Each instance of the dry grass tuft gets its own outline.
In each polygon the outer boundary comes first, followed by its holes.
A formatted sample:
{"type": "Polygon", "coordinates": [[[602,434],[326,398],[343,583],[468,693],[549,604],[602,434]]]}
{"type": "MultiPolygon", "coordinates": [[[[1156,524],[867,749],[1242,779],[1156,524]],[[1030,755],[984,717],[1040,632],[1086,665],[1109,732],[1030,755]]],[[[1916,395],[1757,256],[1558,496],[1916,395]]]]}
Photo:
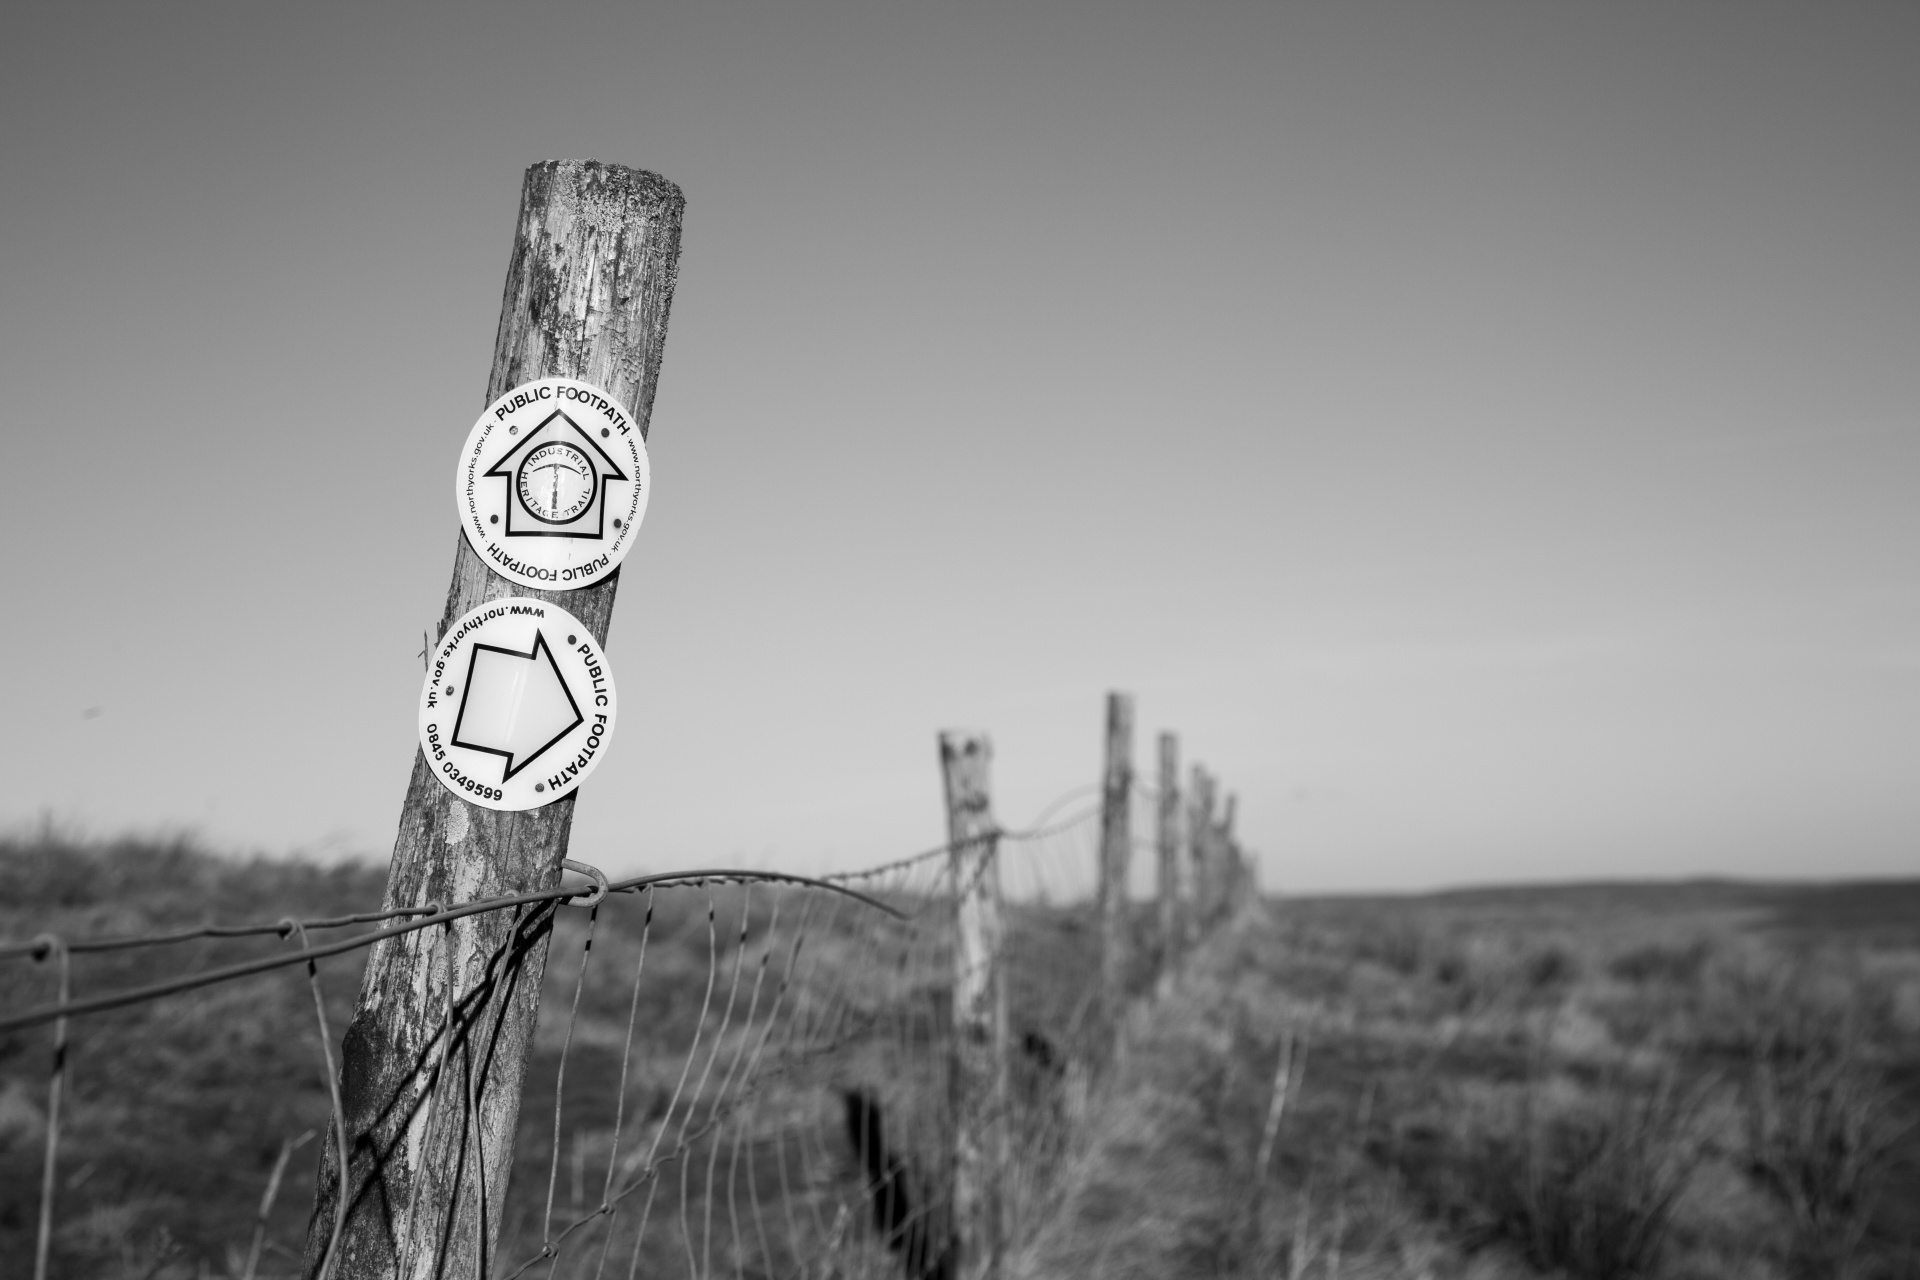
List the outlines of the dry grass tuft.
{"type": "Polygon", "coordinates": [[[1152,1280],[1170,1276],[1223,1274],[1229,1261],[1228,1246],[1236,1215],[1220,1109],[1226,1065],[1215,1015],[1219,1001],[1190,988],[1179,1005],[1159,1005],[1131,1040],[1126,1057],[1094,1102],[1060,1174],[1059,1207],[1009,1262],[1011,1277],[1098,1276],[1152,1280]]]}
{"type": "Polygon", "coordinates": [[[1652,1273],[1671,1234],[1677,1202],[1704,1154],[1700,1117],[1705,1088],[1679,1086],[1670,1075],[1648,1087],[1624,1080],[1601,1097],[1579,1096],[1570,1101],[1534,1084],[1524,1089],[1513,1121],[1468,1137],[1477,1147],[1463,1168],[1469,1192],[1488,1215],[1490,1233],[1512,1242],[1535,1267],[1587,1280],[1627,1280],[1652,1273]]]}
{"type": "Polygon", "coordinates": [[[1833,1051],[1799,1056],[1759,1054],[1744,1089],[1747,1171],[1787,1214],[1791,1224],[1788,1269],[1795,1277],[1839,1279],[1857,1273],[1860,1249],[1879,1201],[1887,1168],[1903,1129],[1879,1075],[1850,1045],[1833,1051]]]}

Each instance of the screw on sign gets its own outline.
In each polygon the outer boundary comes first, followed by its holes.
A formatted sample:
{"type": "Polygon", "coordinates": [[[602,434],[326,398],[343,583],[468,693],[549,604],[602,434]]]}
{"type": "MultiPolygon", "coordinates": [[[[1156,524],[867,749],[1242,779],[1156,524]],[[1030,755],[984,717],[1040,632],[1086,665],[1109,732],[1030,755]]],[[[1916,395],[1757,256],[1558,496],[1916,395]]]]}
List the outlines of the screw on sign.
{"type": "Polygon", "coordinates": [[[419,706],[420,745],[436,777],[458,796],[493,810],[522,810],[540,807],[572,792],[604,756],[615,722],[618,701],[606,656],[584,625],[562,608],[539,599],[513,597],[483,604],[459,619],[433,651],[419,706]]]}
{"type": "Polygon", "coordinates": [[[627,409],[601,389],[574,379],[553,376],[517,386],[492,403],[471,429],[456,475],[456,499],[464,535],[491,570],[523,586],[572,591],[606,578],[621,562],[644,515],[650,490],[650,469],[643,436],[627,409]]]}

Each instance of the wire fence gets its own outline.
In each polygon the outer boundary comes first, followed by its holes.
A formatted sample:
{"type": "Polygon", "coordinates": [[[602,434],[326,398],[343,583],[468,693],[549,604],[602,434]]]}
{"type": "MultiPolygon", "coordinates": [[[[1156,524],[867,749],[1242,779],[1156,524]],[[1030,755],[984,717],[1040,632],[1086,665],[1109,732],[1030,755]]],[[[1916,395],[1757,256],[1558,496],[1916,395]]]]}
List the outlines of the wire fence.
{"type": "MultiPolygon", "coordinates": [[[[454,972],[453,923],[483,913],[512,913],[516,938],[543,937],[548,955],[498,1222],[483,1186],[465,1214],[428,1186],[378,1208],[393,1255],[426,1241],[433,1257],[451,1256],[467,1230],[483,1277],[735,1276],[946,1277],[953,1275],[953,913],[962,874],[994,874],[1004,906],[1004,941],[997,966],[1007,1008],[1004,1181],[1010,1243],[1045,1220],[1057,1170],[1111,1047],[1097,1013],[1100,807],[1084,804],[1023,831],[999,831],[992,858],[964,860],[944,845],[867,869],[817,878],[716,868],[608,881],[586,866],[589,883],[468,902],[69,937],[49,933],[0,945],[0,959],[31,963],[31,975],[6,987],[21,1003],[1,1017],[0,1189],[26,1203],[25,1152],[36,1146],[35,1276],[92,1274],[116,1247],[123,1271],[141,1275],[328,1276],[381,1273],[342,1243],[354,1196],[336,1196],[298,1239],[300,1195],[353,1163],[338,1050],[364,951],[446,939],[440,1017],[425,1048],[427,1089],[401,1128],[408,1144],[480,1149],[482,1112],[474,1103],[493,1061],[482,1016],[501,974],[495,955],[478,974],[454,972]],[[51,1047],[39,1103],[26,1095],[32,1042],[51,1047]],[[142,1236],[129,1225],[169,1206],[184,1219],[142,1236]],[[292,1158],[311,1143],[325,1154],[310,1178],[292,1158]]],[[[1129,985],[1148,991],[1162,956],[1148,937],[1129,985]]],[[[1153,796],[1138,787],[1132,804],[1144,816],[1153,796]]]]}

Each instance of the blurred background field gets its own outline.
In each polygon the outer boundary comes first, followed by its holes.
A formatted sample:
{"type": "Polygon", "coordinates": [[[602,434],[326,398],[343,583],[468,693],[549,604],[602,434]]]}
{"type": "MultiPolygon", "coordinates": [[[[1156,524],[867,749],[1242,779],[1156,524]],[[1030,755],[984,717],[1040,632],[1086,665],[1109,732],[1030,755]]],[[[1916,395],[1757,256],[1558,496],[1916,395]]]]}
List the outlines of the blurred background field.
{"type": "Polygon", "coordinates": [[[1032,1248],[1029,1274],[1407,1277],[1920,1277],[1920,882],[1822,886],[1704,883],[1488,889],[1417,897],[1266,899],[1207,950],[1188,999],[1139,1014],[1132,1054],[1103,1102],[1068,1209],[1032,1248]],[[1267,1168],[1255,1163],[1276,1115],[1267,1168]]]}
{"type": "MultiPolygon", "coordinates": [[[[1095,941],[1075,907],[1022,908],[1014,1036],[1034,1035],[1015,1086],[1023,1187],[1010,1271],[1027,1276],[1531,1277],[1920,1277],[1920,881],[1820,886],[1705,883],[1486,889],[1411,897],[1262,898],[1210,939],[1172,996],[1142,989],[1113,1062],[1096,1062],[1081,1033],[1095,941]]],[[[310,994],[298,968],[73,1021],[54,1275],[153,1277],[239,1276],[274,1161],[301,1134],[267,1225],[260,1275],[295,1275],[328,1108],[310,994]]],[[[867,1091],[887,1112],[893,1145],[926,1188],[939,1164],[938,1077],[921,1071],[946,1022],[937,950],[882,954],[824,915],[806,929],[832,991],[796,984],[786,1015],[835,1052],[813,1059],[796,1052],[684,1162],[707,1180],[684,1222],[677,1190],[660,1204],[642,1274],[902,1275],[903,1263],[875,1238],[843,1112],[848,1092],[867,1091]],[[777,1222],[771,1247],[731,1238],[777,1222]]],[[[383,868],[218,858],[182,842],[74,843],[49,834],[0,843],[0,937],[86,936],[371,909],[380,902],[383,868]]],[[[618,980],[637,960],[640,901],[603,907],[585,993],[569,1053],[561,1161],[552,1160],[553,1084],[587,913],[562,912],[528,1085],[501,1257],[538,1251],[551,1174],[557,1222],[589,1210],[601,1197],[630,996],[618,980]]],[[[662,895],[649,935],[640,1038],[684,1046],[716,972],[715,1015],[738,959],[737,1038],[776,905],[793,925],[799,898],[733,888],[662,895]]],[[[0,1039],[0,1273],[25,1274],[39,1200],[50,1030],[41,1026],[0,1039]]],[[[74,957],[73,990],[80,997],[293,945],[270,937],[74,957]]],[[[682,1055],[636,1055],[626,1094],[640,1131],[664,1110],[682,1055]]],[[[363,960],[358,952],[320,966],[334,1036],[346,1026],[363,960]]],[[[16,958],[4,973],[9,1011],[52,997],[51,966],[16,958]]],[[[556,1273],[592,1275],[598,1238],[556,1273]]]]}

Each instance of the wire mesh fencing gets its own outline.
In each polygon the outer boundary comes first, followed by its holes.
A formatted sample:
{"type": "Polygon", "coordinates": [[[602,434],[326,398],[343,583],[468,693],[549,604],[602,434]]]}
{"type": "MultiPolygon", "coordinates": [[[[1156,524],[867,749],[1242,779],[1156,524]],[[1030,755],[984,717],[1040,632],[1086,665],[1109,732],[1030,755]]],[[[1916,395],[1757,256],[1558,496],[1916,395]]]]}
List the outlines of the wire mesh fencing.
{"type": "MultiPolygon", "coordinates": [[[[1004,1064],[991,1118],[1009,1134],[1001,1172],[1010,1244],[1048,1213],[1052,1182],[1111,1047],[1096,1015],[1098,809],[1084,806],[1020,832],[999,831],[991,859],[964,860],[945,847],[822,881],[763,873],[697,871],[380,913],[350,910],[365,883],[301,887],[324,914],[209,926],[194,917],[195,895],[143,916],[114,897],[47,914],[51,932],[0,946],[10,994],[0,1033],[0,1247],[44,1276],[115,1274],[248,1277],[374,1274],[338,1248],[344,1209],[307,1215],[316,1187],[314,1150],[342,1143],[347,1108],[337,1054],[368,947],[436,938],[475,912],[507,912],[548,946],[507,1181],[495,1222],[416,1195],[375,1206],[393,1251],[451,1257],[460,1230],[475,1232],[483,1277],[954,1276],[954,912],[963,874],[996,877],[1005,925],[995,971],[1006,1001],[1004,1064]]],[[[478,982],[451,981],[421,1067],[428,1084],[398,1130],[407,1142],[480,1152],[474,1093],[490,1066],[484,1032],[463,1011],[485,1004],[478,982]]],[[[1152,948],[1142,945],[1140,992],[1151,986],[1152,948]]],[[[319,1164],[354,1168],[339,1148],[319,1164]]],[[[346,1197],[379,1195],[369,1180],[346,1197]]]]}

